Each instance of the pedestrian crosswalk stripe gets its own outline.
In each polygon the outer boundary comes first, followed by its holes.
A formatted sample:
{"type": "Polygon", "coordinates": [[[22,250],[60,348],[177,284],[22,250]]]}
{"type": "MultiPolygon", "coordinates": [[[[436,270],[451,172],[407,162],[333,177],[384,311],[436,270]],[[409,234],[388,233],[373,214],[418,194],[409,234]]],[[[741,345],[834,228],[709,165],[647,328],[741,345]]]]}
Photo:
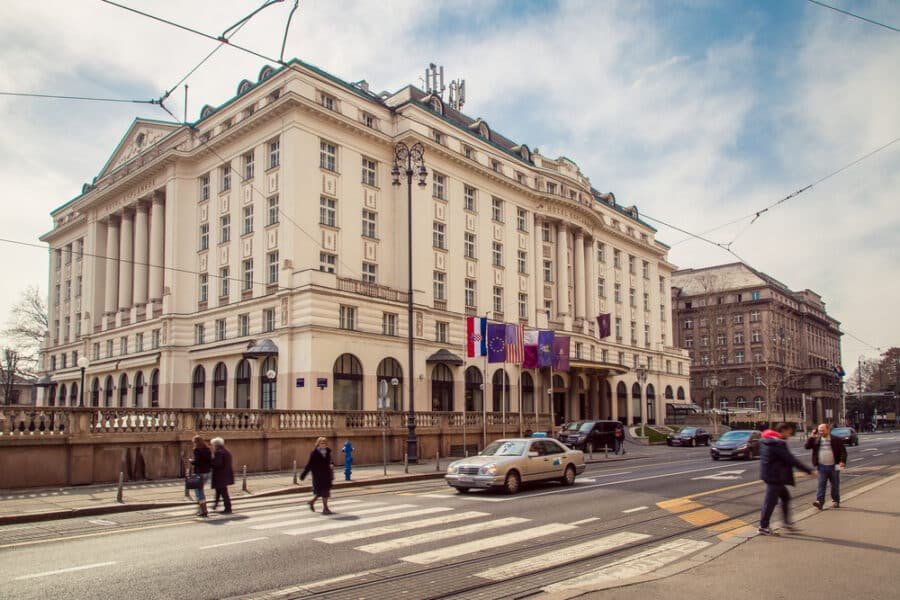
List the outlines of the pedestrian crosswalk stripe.
{"type": "Polygon", "coordinates": [[[470,524],[440,531],[424,533],[356,547],[357,550],[369,553],[382,553],[410,547],[421,544],[433,542],[504,527],[529,522],[530,519],[519,517],[509,517],[478,523],[470,524]]]}
{"type": "MultiPolygon", "coordinates": [[[[259,514],[252,514],[247,516],[247,520],[256,523],[286,518],[285,512],[295,513],[294,518],[301,518],[305,517],[314,518],[315,514],[310,511],[305,503],[285,508],[268,509],[259,514]]],[[[352,501],[345,501],[353,505],[346,505],[339,502],[330,502],[328,506],[342,509],[346,506],[349,510],[365,509],[384,505],[384,503],[378,502],[361,502],[354,500],[352,501]]]]}
{"type": "MultiPolygon", "coordinates": [[[[297,502],[296,498],[291,498],[279,497],[281,498],[240,501],[236,499],[232,499],[233,508],[237,509],[254,508],[261,508],[269,506],[292,505],[294,506],[303,505],[297,502]]],[[[197,509],[196,504],[175,508],[168,507],[163,509],[154,509],[153,512],[161,512],[168,516],[180,516],[186,514],[193,514],[197,509]]],[[[214,492],[207,492],[207,501],[210,505],[214,499],[214,492]]]]}
{"type": "Polygon", "coordinates": [[[654,571],[670,563],[709,546],[710,542],[682,538],[671,541],[631,556],[613,562],[593,571],[544,588],[545,592],[558,592],[574,588],[596,589],[600,585],[610,582],[634,578],[654,571]]]}
{"type": "MultiPolygon", "coordinates": [[[[349,519],[345,520],[337,519],[330,519],[324,522],[319,523],[285,531],[283,533],[289,535],[301,535],[334,529],[350,527],[358,525],[367,525],[371,523],[383,522],[453,510],[448,507],[433,507],[410,511],[401,511],[396,513],[368,516],[357,519],[349,519]]],[[[397,505],[404,507],[409,505],[397,505]]]]}
{"type": "MultiPolygon", "coordinates": [[[[321,521],[322,515],[315,513],[309,512],[302,515],[297,515],[289,520],[250,526],[251,529],[260,530],[287,526],[300,525],[307,521],[312,520],[321,521]]],[[[367,515],[375,513],[380,513],[415,507],[415,505],[407,504],[390,506],[381,506],[373,508],[369,508],[338,516],[349,517],[354,517],[358,515],[367,515]]],[[[358,519],[341,521],[353,523],[359,522],[358,519]]]]}
{"type": "MultiPolygon", "coordinates": [[[[381,535],[385,535],[450,523],[489,516],[489,513],[470,511],[425,519],[354,531],[316,538],[316,541],[332,544],[358,540],[381,535]]],[[[432,536],[436,534],[426,534],[432,536]]]]}
{"type": "Polygon", "coordinates": [[[651,537],[647,534],[627,532],[622,532],[550,552],[545,553],[515,562],[506,564],[475,574],[476,577],[497,581],[513,578],[531,573],[547,566],[584,558],[651,537]]]}
{"type": "Polygon", "coordinates": [[[443,560],[504,546],[508,544],[530,540],[537,538],[560,533],[577,527],[559,523],[553,523],[519,531],[447,547],[401,558],[401,560],[418,564],[429,564],[443,560]]]}

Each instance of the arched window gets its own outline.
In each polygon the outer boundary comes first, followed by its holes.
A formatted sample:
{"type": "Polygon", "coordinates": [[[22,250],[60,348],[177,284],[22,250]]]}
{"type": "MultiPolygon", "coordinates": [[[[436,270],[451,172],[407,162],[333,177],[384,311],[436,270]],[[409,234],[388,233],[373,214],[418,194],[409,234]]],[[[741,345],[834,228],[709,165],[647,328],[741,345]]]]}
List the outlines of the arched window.
{"type": "Polygon", "coordinates": [[[214,367],[213,382],[214,391],[213,398],[213,408],[219,408],[223,409],[227,407],[227,368],[224,363],[220,362],[214,367]]]}
{"type": "Polygon", "coordinates": [[[122,408],[126,407],[127,403],[128,385],[128,379],[127,374],[123,373],[119,377],[118,392],[118,406],[122,408]]]}
{"type": "Polygon", "coordinates": [[[647,416],[647,424],[655,424],[655,389],[653,384],[648,384],[646,388],[647,416]]]}
{"type": "Polygon", "coordinates": [[[679,400],[685,400],[685,393],[683,387],[679,386],[677,390],[677,393],[676,398],[679,400]]]}
{"type": "Polygon", "coordinates": [[[398,361],[389,357],[382,360],[377,367],[376,375],[379,382],[383,380],[386,381],[388,386],[389,410],[396,411],[403,411],[402,401],[403,397],[403,378],[402,369],[398,361]]]}
{"type": "Polygon", "coordinates": [[[510,380],[508,375],[503,369],[495,371],[492,380],[492,410],[495,412],[510,412],[510,397],[511,393],[510,386],[510,380]]]}
{"type": "Polygon", "coordinates": [[[672,386],[671,385],[667,385],[664,392],[665,398],[665,399],[670,400],[674,399],[674,395],[672,386]]]}
{"type": "Polygon", "coordinates": [[[736,399],[736,405],[738,409],[745,409],[746,407],[746,400],[743,396],[738,396],[736,399]]]}
{"type": "Polygon", "coordinates": [[[723,397],[719,399],[719,408],[722,409],[727,409],[728,407],[729,402],[727,398],[728,397],[723,397]]]}
{"type": "Polygon", "coordinates": [[[270,356],[263,361],[260,373],[260,408],[263,410],[274,410],[276,407],[277,383],[277,358],[270,356]],[[270,370],[274,375],[270,380],[269,375],[270,370]]]}
{"type": "Polygon", "coordinates": [[[56,406],[56,401],[57,389],[55,385],[51,385],[46,392],[46,400],[47,406],[56,406]]]}
{"type": "MultiPolygon", "coordinates": [[[[56,394],[59,400],[59,406],[65,406],[66,400],[66,395],[67,389],[64,383],[58,386],[56,394]]],[[[56,403],[54,398],[54,404],[49,404],[52,406],[56,403]]]]}
{"type": "Polygon", "coordinates": [[[99,407],[100,401],[100,381],[98,377],[94,377],[91,387],[91,397],[90,401],[92,407],[99,407]]]}
{"type": "Polygon", "coordinates": [[[338,357],[334,364],[333,371],[334,382],[333,401],[334,410],[341,411],[363,410],[363,393],[362,386],[363,372],[360,361],[354,355],[347,353],[338,357]]]}
{"type": "Polygon", "coordinates": [[[627,385],[621,381],[617,385],[616,391],[617,399],[617,408],[618,420],[624,424],[627,420],[627,385]]]}
{"type": "Polygon", "coordinates": [[[134,407],[141,408],[143,404],[144,384],[144,377],[142,372],[138,371],[135,376],[134,383],[134,407]]]}
{"type": "Polygon", "coordinates": [[[150,381],[150,408],[159,408],[159,369],[155,369],[151,372],[150,381]]]}
{"type": "Polygon", "coordinates": [[[641,423],[642,415],[642,398],[641,387],[639,383],[635,382],[632,386],[631,392],[633,407],[633,424],[641,423]]]}
{"type": "Polygon", "coordinates": [[[250,409],[250,395],[251,369],[249,360],[243,359],[238,362],[235,372],[235,400],[234,407],[238,409],[250,409]]]}
{"type": "Polygon", "coordinates": [[[437,364],[432,372],[431,383],[432,411],[439,412],[452,411],[454,406],[453,397],[453,376],[451,370],[445,364],[437,364]]]}
{"type": "Polygon", "coordinates": [[[114,381],[112,376],[107,376],[104,386],[104,406],[108,408],[112,407],[113,403],[114,381]]]}
{"type": "Polygon", "coordinates": [[[530,373],[522,371],[520,383],[521,387],[522,409],[524,413],[528,414],[535,413],[535,394],[534,381],[530,373]]]}
{"type": "Polygon", "coordinates": [[[69,405],[74,407],[78,404],[79,396],[79,387],[78,383],[74,383],[70,385],[69,396],[69,405]]]}
{"type": "Polygon", "coordinates": [[[195,367],[192,377],[192,408],[199,409],[205,408],[205,369],[201,364],[195,367]]]}
{"type": "Polygon", "coordinates": [[[483,379],[481,371],[476,366],[470,366],[465,371],[465,403],[467,412],[481,412],[483,405],[483,379]]]}
{"type": "Polygon", "coordinates": [[[564,379],[561,375],[555,374],[553,377],[553,385],[554,391],[557,389],[566,389],[566,384],[564,379]]]}

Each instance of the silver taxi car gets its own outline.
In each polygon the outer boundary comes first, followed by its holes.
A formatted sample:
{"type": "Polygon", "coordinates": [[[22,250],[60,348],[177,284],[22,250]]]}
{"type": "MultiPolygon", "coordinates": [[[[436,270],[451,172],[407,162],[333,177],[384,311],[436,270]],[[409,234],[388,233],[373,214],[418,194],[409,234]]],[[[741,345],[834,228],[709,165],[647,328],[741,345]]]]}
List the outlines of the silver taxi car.
{"type": "Polygon", "coordinates": [[[472,488],[499,488],[510,494],[518,493],[522,483],[549,480],[558,480],[564,485],[573,485],[576,475],[582,474],[586,468],[583,451],[569,449],[553,438],[512,438],[497,440],[490,444],[478,455],[455,461],[448,466],[445,480],[460,493],[466,493],[472,488]]]}

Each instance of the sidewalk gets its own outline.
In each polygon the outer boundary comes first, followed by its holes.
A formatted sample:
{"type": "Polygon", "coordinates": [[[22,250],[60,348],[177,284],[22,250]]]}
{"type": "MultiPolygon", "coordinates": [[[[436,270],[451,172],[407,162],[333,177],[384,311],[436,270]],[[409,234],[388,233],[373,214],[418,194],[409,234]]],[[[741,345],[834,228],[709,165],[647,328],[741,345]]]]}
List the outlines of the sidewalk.
{"type": "Polygon", "coordinates": [[[840,509],[817,510],[807,506],[794,506],[801,531],[792,534],[781,531],[778,536],[754,536],[724,552],[729,543],[724,542],[690,559],[694,566],[685,570],[683,565],[673,567],[678,573],[667,577],[663,570],[652,575],[657,580],[645,582],[624,582],[629,587],[589,593],[579,597],[595,599],[620,598],[623,593],[646,600],[661,600],[675,597],[724,598],[735,600],[766,598],[772,600],[807,598],[826,595],[830,598],[897,598],[896,568],[900,546],[897,499],[900,495],[900,472],[891,476],[844,495],[840,509]]]}
{"type": "MultiPolygon", "coordinates": [[[[16,523],[22,523],[141,510],[160,507],[193,504],[185,498],[183,478],[154,481],[130,482],[123,484],[123,503],[116,503],[118,489],[115,484],[108,484],[72,487],[13,490],[0,490],[0,526],[16,523]]],[[[448,464],[457,458],[442,459],[437,471],[434,459],[409,466],[409,474],[405,473],[403,464],[396,463],[388,464],[385,477],[383,465],[354,466],[350,481],[345,481],[342,467],[335,468],[335,488],[398,483],[443,478],[448,464]]],[[[235,473],[236,484],[230,488],[232,496],[238,503],[241,498],[251,497],[255,498],[311,491],[311,481],[309,477],[298,485],[293,484],[293,472],[283,472],[247,474],[247,494],[242,493],[242,481],[240,472],[235,473]]],[[[585,457],[586,462],[592,464],[642,458],[646,456],[637,452],[621,456],[610,455],[605,459],[602,453],[595,452],[593,461],[585,457]]]]}

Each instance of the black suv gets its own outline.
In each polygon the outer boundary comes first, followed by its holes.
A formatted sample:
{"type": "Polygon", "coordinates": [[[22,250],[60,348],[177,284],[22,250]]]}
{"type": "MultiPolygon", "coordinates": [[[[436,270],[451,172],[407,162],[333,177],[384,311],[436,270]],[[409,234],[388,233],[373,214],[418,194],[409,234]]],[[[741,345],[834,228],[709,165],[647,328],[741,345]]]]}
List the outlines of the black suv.
{"type": "Polygon", "coordinates": [[[618,421],[596,420],[583,420],[569,423],[563,427],[558,437],[559,441],[570,447],[585,451],[590,443],[594,450],[601,451],[605,446],[612,450],[615,446],[615,429],[622,426],[618,421]]]}

